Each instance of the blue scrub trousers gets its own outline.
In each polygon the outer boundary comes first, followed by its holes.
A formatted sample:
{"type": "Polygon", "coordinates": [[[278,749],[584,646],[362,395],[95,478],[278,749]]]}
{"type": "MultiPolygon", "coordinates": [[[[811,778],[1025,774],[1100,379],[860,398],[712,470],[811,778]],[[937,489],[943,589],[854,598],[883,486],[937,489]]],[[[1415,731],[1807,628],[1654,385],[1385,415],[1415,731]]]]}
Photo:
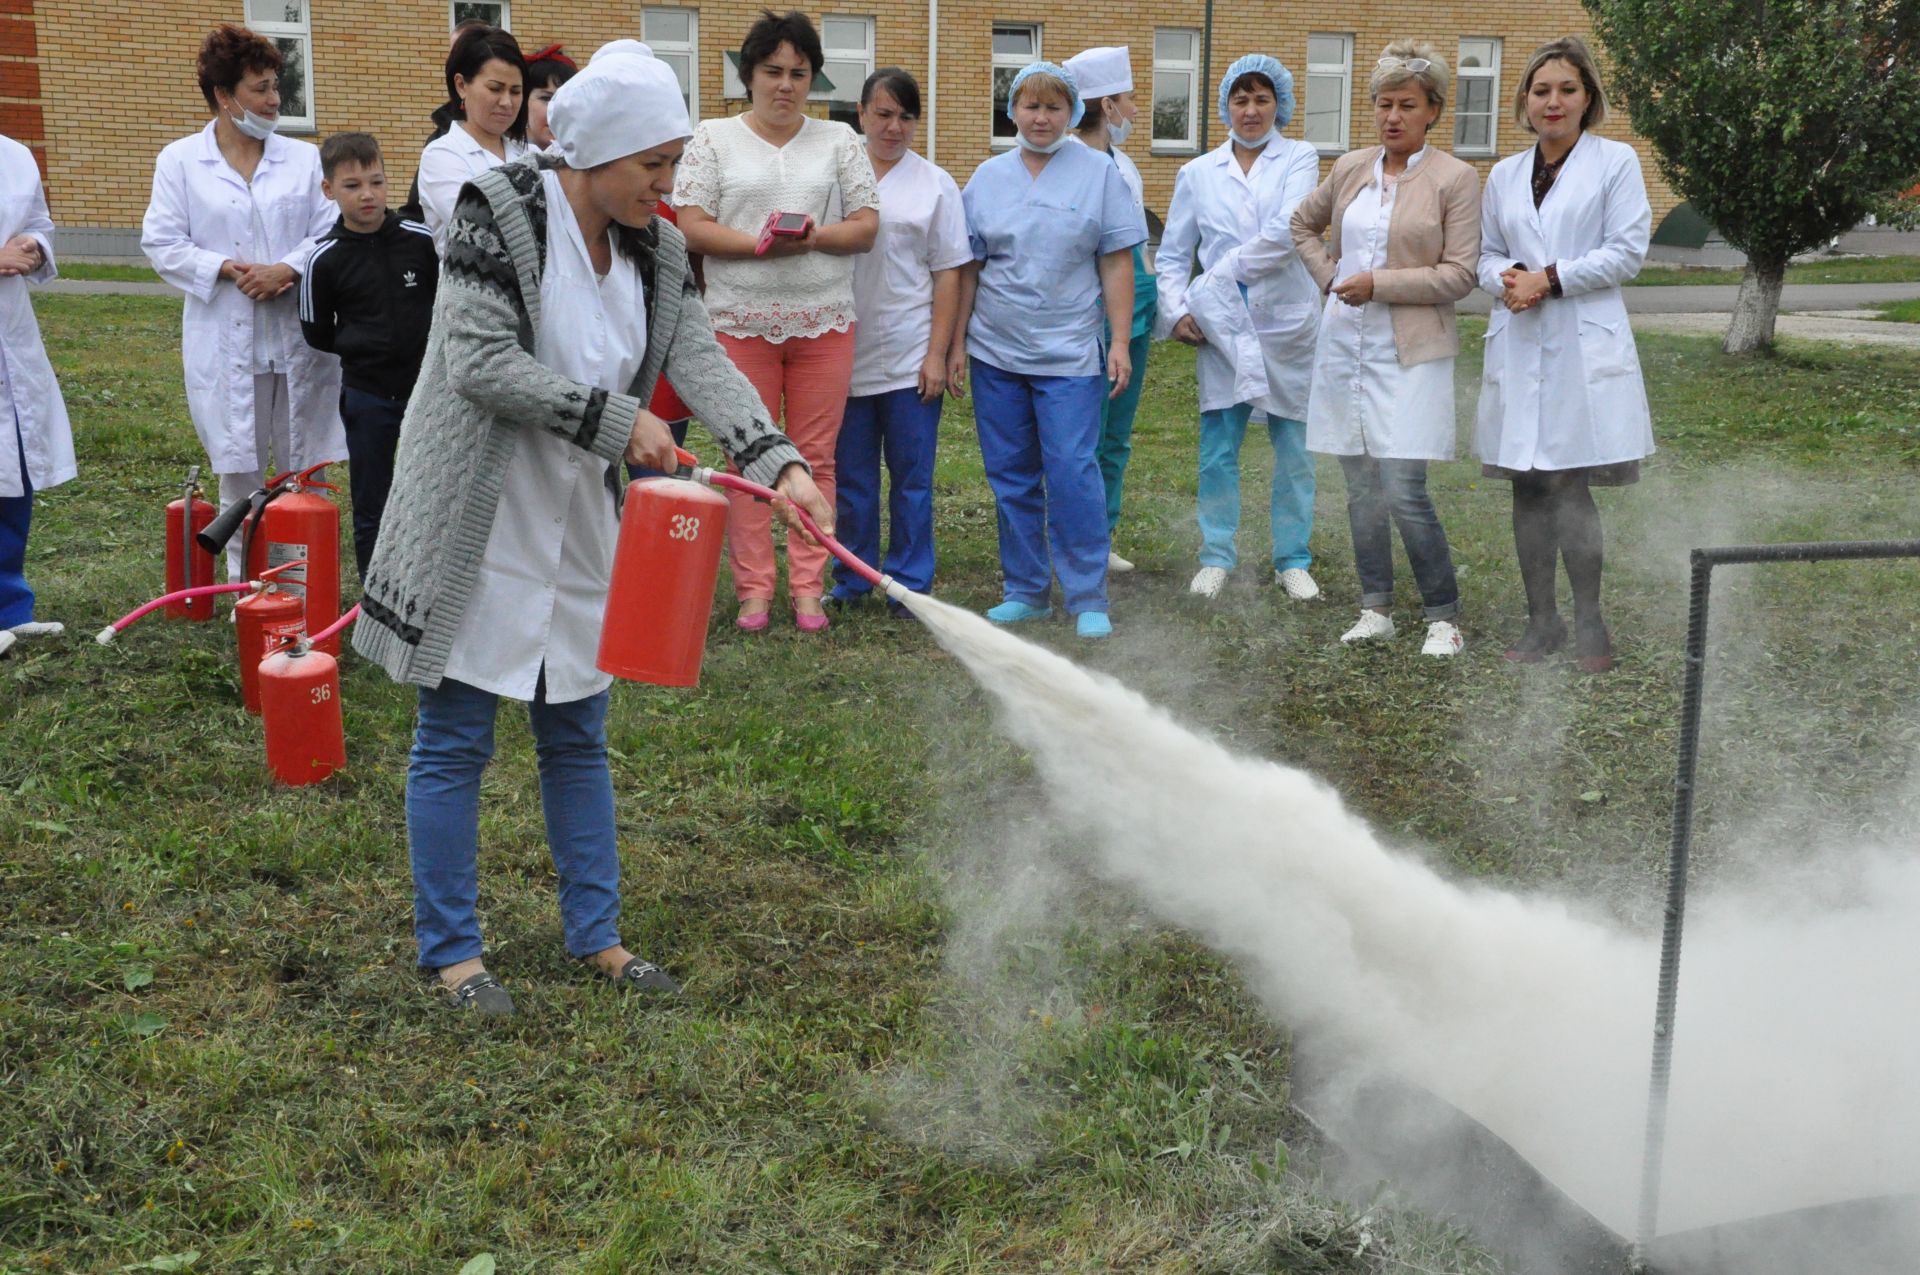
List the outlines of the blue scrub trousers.
{"type": "MultiPolygon", "coordinates": [[[[1241,511],[1239,455],[1252,408],[1248,403],[1201,413],[1197,515],[1202,541],[1199,558],[1202,565],[1231,570],[1237,565],[1236,537],[1241,511]]],[[[1274,570],[1309,567],[1312,561],[1309,546],[1315,498],[1315,468],[1305,446],[1305,423],[1297,420],[1269,417],[1266,426],[1275,457],[1269,506],[1274,570]]]]}
{"type": "MultiPolygon", "coordinates": [[[[406,782],[406,808],[420,967],[437,969],[482,955],[482,944],[476,909],[479,806],[482,774],[493,753],[497,695],[449,678],[436,688],[420,690],[417,729],[406,782]]],[[[559,898],[567,951],[577,959],[618,944],[619,863],[605,729],[609,692],[562,704],[546,703],[544,672],[528,710],[535,743],[548,844],[559,878],[559,898]]]]}
{"type": "Polygon", "coordinates": [[[0,630],[31,622],[36,597],[25,579],[25,553],[31,521],[33,490],[17,419],[12,423],[23,491],[21,496],[0,498],[0,630]]]}
{"type": "Polygon", "coordinates": [[[970,360],[976,425],[988,481],[995,495],[1004,597],[1037,607],[1050,606],[1052,577],[1058,574],[1068,613],[1107,612],[1106,573],[1110,544],[1105,515],[1105,491],[1097,461],[1105,378],[1101,373],[1084,376],[1037,376],[1008,372],[974,357],[970,360]]]}
{"type": "MultiPolygon", "coordinates": [[[[836,446],[836,535],[848,550],[918,594],[931,592],[935,563],[932,491],[938,428],[943,399],[924,404],[916,388],[909,387],[877,394],[848,397],[836,446]],[[880,483],[883,458],[889,482],[887,547],[883,565],[880,561],[880,483]]],[[[838,560],[834,561],[832,596],[844,600],[865,596],[872,586],[838,560]]]]}

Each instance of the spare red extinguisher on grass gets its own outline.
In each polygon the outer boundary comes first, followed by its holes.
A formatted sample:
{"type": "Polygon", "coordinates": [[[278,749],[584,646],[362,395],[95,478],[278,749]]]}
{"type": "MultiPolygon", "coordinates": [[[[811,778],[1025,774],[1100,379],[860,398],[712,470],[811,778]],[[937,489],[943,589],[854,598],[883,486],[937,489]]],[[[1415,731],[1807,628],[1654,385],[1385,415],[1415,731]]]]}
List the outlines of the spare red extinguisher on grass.
{"type": "MultiPolygon", "coordinates": [[[[338,506],[320,493],[339,489],[312,476],[333,462],[324,462],[297,473],[285,472],[275,476],[268,485],[222,511],[199,537],[199,543],[210,552],[219,552],[235,532],[242,534],[248,579],[258,579],[267,569],[304,560],[305,567],[285,573],[278,581],[283,590],[304,595],[308,623],[314,631],[328,627],[340,616],[340,519],[338,506]]],[[[332,656],[340,652],[337,636],[320,645],[332,656]]]]}
{"type": "Polygon", "coordinates": [[[242,600],[235,607],[236,646],[244,705],[251,714],[260,715],[262,711],[259,687],[259,669],[264,659],[291,640],[306,634],[306,605],[302,594],[283,588],[278,579],[305,565],[304,560],[266,569],[259,577],[263,588],[242,600]]]}
{"type": "Polygon", "coordinates": [[[282,645],[259,664],[258,677],[268,766],[276,778],[292,787],[318,782],[346,765],[338,667],[335,658],[309,644],[306,639],[281,637],[282,645]]]}
{"type": "MultiPolygon", "coordinates": [[[[189,467],[180,498],[167,504],[165,526],[165,592],[169,594],[209,585],[213,583],[214,557],[197,543],[196,538],[213,520],[216,512],[213,505],[200,497],[198,482],[200,466],[189,467]]],[[[205,621],[214,616],[214,601],[211,595],[188,598],[165,604],[166,617],[205,621]]]]}

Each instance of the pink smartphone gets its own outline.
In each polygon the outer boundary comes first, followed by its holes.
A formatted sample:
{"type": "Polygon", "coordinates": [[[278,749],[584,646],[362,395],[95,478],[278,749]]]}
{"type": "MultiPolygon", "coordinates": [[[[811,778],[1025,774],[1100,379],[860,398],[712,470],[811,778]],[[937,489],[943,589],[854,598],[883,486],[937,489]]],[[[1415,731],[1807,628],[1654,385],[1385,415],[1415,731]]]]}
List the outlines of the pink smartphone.
{"type": "Polygon", "coordinates": [[[813,228],[814,223],[810,214],[800,213],[776,212],[770,214],[755,248],[755,256],[766,254],[776,235],[803,236],[813,228]]]}

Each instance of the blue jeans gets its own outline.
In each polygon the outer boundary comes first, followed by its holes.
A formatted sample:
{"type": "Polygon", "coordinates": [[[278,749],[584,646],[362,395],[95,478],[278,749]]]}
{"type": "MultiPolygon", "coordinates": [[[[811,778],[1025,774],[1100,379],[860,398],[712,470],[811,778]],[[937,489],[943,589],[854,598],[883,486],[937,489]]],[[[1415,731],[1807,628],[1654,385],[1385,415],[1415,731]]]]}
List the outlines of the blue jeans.
{"type": "Polygon", "coordinates": [[[1124,474],[1130,459],[1133,428],[1144,384],[1144,376],[1151,344],[1151,332],[1132,338],[1129,344],[1131,375],[1126,389],[1116,398],[1103,399],[1101,430],[1097,454],[1105,493],[1107,526],[1110,535],[1120,519],[1124,489],[1124,474]]]}
{"type": "Polygon", "coordinates": [[[12,430],[20,468],[22,495],[15,497],[0,497],[0,630],[30,622],[34,613],[35,596],[25,577],[25,553],[31,522],[33,490],[18,424],[14,419],[12,430]]]}
{"type": "Polygon", "coordinates": [[[395,453],[407,402],[343,386],[339,406],[348,446],[354,549],[357,567],[363,582],[377,539],[378,530],[393,479],[395,453]]]}
{"type": "MultiPolygon", "coordinates": [[[[931,592],[935,563],[932,486],[942,400],[923,404],[917,389],[909,387],[879,394],[848,397],[836,446],[836,535],[849,551],[917,593],[931,592]],[[880,561],[880,482],[883,457],[889,481],[887,548],[883,565],[880,561]]],[[[849,599],[870,593],[871,586],[837,559],[833,567],[833,597],[849,599]]]]}
{"type": "MultiPolygon", "coordinates": [[[[437,688],[420,690],[417,729],[406,782],[406,809],[415,898],[415,927],[421,967],[436,969],[482,955],[482,945],[476,911],[479,803],[482,774],[494,751],[494,725],[498,695],[446,678],[437,688]]],[[[577,958],[618,944],[619,864],[604,725],[609,693],[557,705],[546,703],[544,675],[527,710],[535,740],[548,845],[559,876],[559,899],[567,951],[577,958]]]]}
{"type": "MultiPolygon", "coordinates": [[[[1201,413],[1197,515],[1202,541],[1199,557],[1200,564],[1231,570],[1237,565],[1236,537],[1241,511],[1239,455],[1252,408],[1247,404],[1201,413]]],[[[1266,427],[1275,456],[1270,498],[1272,560],[1275,570],[1309,567],[1312,559],[1309,547],[1315,499],[1315,469],[1305,447],[1305,423],[1296,420],[1269,417],[1266,427]]]]}
{"type": "Polygon", "coordinates": [[[1423,599],[1426,618],[1430,621],[1453,619],[1459,612],[1458,590],[1447,538],[1427,490],[1427,461],[1384,459],[1363,455],[1341,455],[1340,460],[1348,490],[1348,511],[1363,608],[1391,607],[1394,593],[1392,525],[1397,525],[1423,599]]]}
{"type": "Polygon", "coordinates": [[[1100,432],[1100,405],[1106,386],[1104,374],[1081,376],[1036,376],[1007,372],[974,357],[971,362],[975,419],[987,477],[995,496],[1004,597],[1038,607],[1050,605],[1052,576],[1058,574],[1068,612],[1107,611],[1106,572],[1110,543],[1105,516],[1105,492],[1096,458],[1100,432]]]}

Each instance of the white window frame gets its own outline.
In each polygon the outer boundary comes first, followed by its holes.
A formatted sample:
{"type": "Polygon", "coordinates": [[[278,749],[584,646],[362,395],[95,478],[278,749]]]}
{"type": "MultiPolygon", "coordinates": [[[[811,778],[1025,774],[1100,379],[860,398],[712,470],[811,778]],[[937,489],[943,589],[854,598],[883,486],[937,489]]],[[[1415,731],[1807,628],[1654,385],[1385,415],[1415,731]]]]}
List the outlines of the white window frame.
{"type": "Polygon", "coordinates": [[[1153,34],[1153,81],[1146,105],[1149,127],[1150,154],[1191,154],[1197,152],[1200,121],[1208,103],[1203,100],[1200,70],[1201,31],[1195,28],[1175,27],[1155,27],[1153,34]],[[1185,77],[1189,87],[1189,107],[1185,139],[1163,138],[1155,134],[1155,108],[1162,75],[1185,77]],[[1186,59],[1161,59],[1160,54],[1161,35],[1180,35],[1190,38],[1190,57],[1186,59]]]}
{"type": "MultiPolygon", "coordinates": [[[[1307,47],[1310,52],[1314,40],[1340,40],[1344,49],[1344,59],[1340,64],[1307,61],[1305,69],[1308,104],[1314,101],[1313,77],[1339,77],[1341,87],[1339,109],[1339,135],[1337,143],[1314,142],[1321,156],[1338,156],[1350,149],[1351,109],[1353,93],[1353,64],[1354,36],[1349,33],[1314,32],[1309,34],[1307,47]]],[[[1304,136],[1306,122],[1303,118],[1302,127],[1304,136]]]]}
{"type": "Polygon", "coordinates": [[[312,0],[301,0],[300,7],[303,18],[300,22],[285,21],[275,22],[253,20],[248,10],[252,5],[273,0],[250,0],[242,6],[242,23],[277,46],[281,40],[297,40],[303,48],[302,62],[305,76],[304,88],[308,112],[302,116],[282,112],[279,127],[288,133],[312,133],[317,131],[317,108],[311,22],[312,0]]]}
{"type": "MultiPolygon", "coordinates": [[[[495,24],[504,30],[511,31],[511,0],[469,0],[469,2],[484,3],[498,8],[500,12],[500,20],[495,24]]],[[[455,13],[456,4],[462,0],[448,0],[449,31],[455,28],[460,20],[455,13]]]]}
{"type": "Polygon", "coordinates": [[[876,22],[873,16],[828,13],[821,16],[819,28],[822,37],[823,63],[859,63],[863,68],[857,81],[850,83],[828,72],[835,87],[831,90],[816,88],[809,93],[809,101],[832,103],[844,107],[857,103],[862,85],[875,69],[876,22]],[[826,42],[826,33],[831,23],[861,23],[864,34],[864,46],[834,45],[826,42]]]}
{"type": "Polygon", "coordinates": [[[1501,37],[1462,37],[1455,68],[1453,153],[1460,158],[1490,158],[1498,155],[1498,130],[1502,109],[1500,76],[1503,45],[1501,37]],[[1482,146],[1468,146],[1461,142],[1462,125],[1467,118],[1461,111],[1466,99],[1465,85],[1470,81],[1490,83],[1490,91],[1487,112],[1487,142],[1482,146]],[[1489,60],[1486,66],[1468,67],[1464,64],[1469,44],[1487,45],[1489,60]]]}
{"type": "Polygon", "coordinates": [[[998,136],[993,132],[997,110],[994,100],[994,88],[995,72],[1002,69],[1022,69],[1032,62],[1042,59],[1043,24],[1030,22],[1005,22],[995,21],[990,24],[990,62],[988,90],[989,112],[989,143],[994,150],[1006,150],[1018,145],[1017,135],[998,136]],[[1030,55],[1020,56],[992,52],[992,34],[1001,30],[1023,30],[1031,35],[1033,46],[1030,55]]]}
{"type": "Polygon", "coordinates": [[[699,56],[699,9],[677,6],[645,6],[642,11],[642,40],[663,60],[672,57],[685,59],[686,79],[682,85],[691,123],[698,124],[700,120],[698,70],[699,56]],[[688,20],[689,39],[685,41],[672,41],[648,35],[647,20],[651,14],[684,14],[688,20]]]}

